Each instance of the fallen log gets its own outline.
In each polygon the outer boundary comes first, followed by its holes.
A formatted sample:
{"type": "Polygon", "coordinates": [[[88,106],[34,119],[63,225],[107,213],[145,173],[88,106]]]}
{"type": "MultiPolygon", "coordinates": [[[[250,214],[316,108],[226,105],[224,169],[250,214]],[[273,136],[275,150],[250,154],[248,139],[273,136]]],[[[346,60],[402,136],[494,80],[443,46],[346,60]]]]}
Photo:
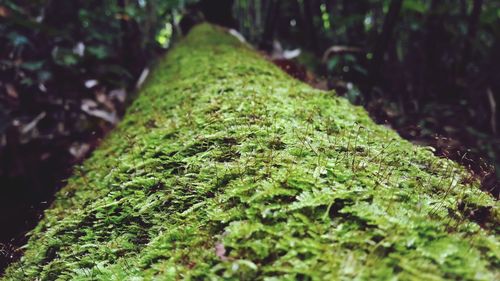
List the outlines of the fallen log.
{"type": "Polygon", "coordinates": [[[479,189],[479,183],[464,168],[449,160],[435,157],[430,148],[418,147],[402,139],[392,130],[374,123],[363,109],[330,92],[319,91],[291,78],[220,28],[204,24],[197,27],[155,67],[139,95],[119,125],[68,182],[31,235],[23,258],[6,271],[4,280],[173,280],[181,279],[300,280],[498,280],[500,259],[498,202],[479,189]]]}

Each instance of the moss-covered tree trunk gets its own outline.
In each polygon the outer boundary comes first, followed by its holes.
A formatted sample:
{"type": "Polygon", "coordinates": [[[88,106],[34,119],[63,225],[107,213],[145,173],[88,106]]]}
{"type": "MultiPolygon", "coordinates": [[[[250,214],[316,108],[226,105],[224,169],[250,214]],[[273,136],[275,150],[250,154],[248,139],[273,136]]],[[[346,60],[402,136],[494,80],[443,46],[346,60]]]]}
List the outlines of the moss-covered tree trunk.
{"type": "Polygon", "coordinates": [[[478,183],[464,169],[453,162],[435,157],[430,149],[417,147],[402,139],[392,130],[374,124],[362,108],[353,106],[333,93],[315,90],[291,78],[221,29],[206,24],[197,27],[161,61],[119,126],[72,177],[31,235],[24,258],[7,270],[5,280],[169,280],[188,279],[295,280],[499,280],[498,203],[478,189],[478,183]]]}

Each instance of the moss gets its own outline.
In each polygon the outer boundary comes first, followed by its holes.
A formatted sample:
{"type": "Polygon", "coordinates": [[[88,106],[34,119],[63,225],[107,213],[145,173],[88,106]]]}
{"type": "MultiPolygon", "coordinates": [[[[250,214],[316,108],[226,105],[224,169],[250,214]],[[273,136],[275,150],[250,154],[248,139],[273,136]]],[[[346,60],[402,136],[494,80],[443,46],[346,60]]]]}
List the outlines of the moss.
{"type": "Polygon", "coordinates": [[[157,66],[123,121],[75,174],[58,194],[55,202],[31,235],[24,258],[7,270],[4,280],[172,280],[180,279],[311,280],[389,280],[498,280],[500,264],[498,203],[478,188],[478,182],[455,162],[435,157],[429,149],[412,145],[387,128],[374,124],[362,108],[353,106],[333,93],[315,90],[291,78],[219,28],[202,24],[197,27],[157,66]]]}

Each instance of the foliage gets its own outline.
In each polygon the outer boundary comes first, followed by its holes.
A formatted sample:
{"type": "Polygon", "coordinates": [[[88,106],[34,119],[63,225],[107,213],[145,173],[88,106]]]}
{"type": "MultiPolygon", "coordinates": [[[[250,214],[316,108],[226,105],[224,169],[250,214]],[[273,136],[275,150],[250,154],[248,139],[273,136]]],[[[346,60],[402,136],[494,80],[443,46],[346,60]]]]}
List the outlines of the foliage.
{"type": "Polygon", "coordinates": [[[151,57],[156,45],[154,41],[156,35],[171,15],[169,11],[180,4],[175,1],[134,1],[130,2],[118,1],[37,1],[29,3],[6,1],[2,7],[3,13],[2,36],[4,60],[4,71],[13,72],[10,76],[23,78],[19,83],[29,86],[47,83],[57,70],[56,66],[60,67],[65,71],[77,72],[83,76],[91,74],[111,77],[106,82],[113,85],[126,86],[125,81],[136,69],[126,69],[127,65],[116,64],[124,61],[123,52],[126,48],[133,49],[137,43],[140,52],[135,55],[151,57]],[[110,66],[106,69],[87,69],[90,63],[102,64],[106,63],[110,66]],[[138,42],[124,42],[128,39],[138,39],[138,42]]]}
{"type": "MultiPolygon", "coordinates": [[[[48,201],[73,163],[81,161],[99,142],[100,137],[111,128],[123,112],[127,100],[135,90],[135,84],[144,68],[150,64],[151,60],[169,46],[174,32],[172,26],[174,14],[188,1],[174,0],[107,1],[93,0],[0,0],[0,214],[0,224],[3,230],[0,234],[0,242],[7,242],[30,226],[32,220],[38,220],[37,211],[41,202],[48,201]]],[[[0,255],[0,268],[3,268],[3,255],[0,255]]]]}
{"type": "MultiPolygon", "coordinates": [[[[43,1],[15,1],[5,0],[0,3],[0,52],[1,90],[2,116],[0,134],[5,137],[6,131],[14,122],[21,139],[17,141],[22,143],[31,142],[46,138],[54,138],[58,140],[68,135],[76,140],[82,139],[81,133],[88,134],[99,129],[98,119],[89,116],[89,111],[82,110],[85,100],[92,100],[102,108],[113,114],[123,108],[115,108],[112,103],[116,101],[110,91],[121,89],[132,90],[136,80],[143,69],[158,52],[160,47],[167,47],[172,33],[172,24],[165,26],[173,18],[173,10],[181,6],[184,1],[66,1],[61,0],[43,1]],[[42,112],[45,116],[29,130],[22,130],[42,112]]],[[[12,145],[17,140],[7,137],[12,145]]]]}
{"type": "Polygon", "coordinates": [[[498,49],[500,45],[500,5],[499,1],[467,0],[460,1],[444,0],[378,0],[340,1],[320,0],[268,1],[280,3],[280,8],[270,15],[263,0],[236,1],[242,33],[257,45],[266,38],[265,34],[271,33],[288,48],[302,48],[316,53],[319,62],[332,46],[362,48],[361,52],[332,52],[324,58],[323,69],[316,73],[326,76],[331,87],[352,96],[352,89],[359,88],[362,96],[355,95],[354,102],[365,104],[367,108],[373,108],[378,104],[384,104],[381,109],[396,105],[398,110],[386,113],[382,112],[374,114],[382,123],[386,120],[409,136],[416,132],[407,132],[407,127],[418,124],[420,120],[430,120],[437,125],[429,126],[421,125],[418,133],[411,138],[420,142],[433,143],[434,135],[438,134],[457,139],[471,150],[468,154],[478,153],[500,167],[498,156],[500,152],[500,113],[495,104],[499,104],[500,74],[498,49]],[[391,6],[396,7],[397,2],[401,4],[391,24],[383,25],[391,18],[388,12],[391,6]],[[271,17],[273,24],[266,24],[271,17]]]}
{"type": "Polygon", "coordinates": [[[499,205],[491,196],[479,190],[477,181],[460,166],[452,161],[435,157],[429,149],[415,146],[403,140],[393,131],[373,123],[365,111],[330,92],[315,90],[291,78],[221,29],[206,24],[197,27],[160,62],[121,123],[60,191],[54,204],[34,231],[22,260],[8,269],[4,280],[154,280],[202,279],[265,280],[340,280],[345,279],[368,280],[495,280],[499,278],[500,244],[498,239],[499,205]]]}

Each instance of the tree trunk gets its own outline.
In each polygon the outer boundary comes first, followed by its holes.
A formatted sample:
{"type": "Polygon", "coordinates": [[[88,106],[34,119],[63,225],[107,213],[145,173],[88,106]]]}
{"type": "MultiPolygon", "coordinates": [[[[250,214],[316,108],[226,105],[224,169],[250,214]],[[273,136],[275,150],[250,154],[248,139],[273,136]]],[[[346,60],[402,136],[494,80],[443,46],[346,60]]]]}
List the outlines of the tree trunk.
{"type": "Polygon", "coordinates": [[[276,22],[280,8],[281,0],[270,0],[265,3],[267,4],[265,9],[266,13],[264,25],[264,29],[261,40],[260,44],[260,48],[267,51],[272,51],[273,45],[274,34],[276,26],[276,22]]]}
{"type": "Polygon", "coordinates": [[[369,10],[369,2],[366,0],[358,0],[354,1],[350,0],[343,0],[343,10],[342,10],[344,18],[355,17],[359,17],[349,25],[347,31],[348,44],[351,46],[364,46],[365,42],[365,34],[364,21],[365,17],[364,17],[369,10]]]}
{"type": "Polygon", "coordinates": [[[470,15],[468,21],[467,37],[466,38],[463,56],[461,57],[463,58],[462,69],[465,70],[467,63],[469,63],[472,58],[473,42],[475,42],[478,25],[483,3],[483,0],[473,0],[473,7],[470,15]]]}
{"type": "Polygon", "coordinates": [[[308,1],[303,1],[302,5],[303,11],[303,22],[305,26],[305,31],[307,35],[308,40],[307,44],[311,50],[319,56],[321,52],[318,39],[317,28],[315,24],[315,18],[318,17],[319,11],[319,6],[316,0],[310,0],[308,1]]]}
{"type": "MultiPolygon", "coordinates": [[[[378,37],[373,51],[373,57],[371,61],[369,66],[369,70],[370,82],[369,81],[370,88],[378,82],[381,78],[380,73],[382,65],[384,60],[384,56],[388,48],[392,34],[396,25],[399,14],[402,7],[403,0],[391,0],[390,4],[389,9],[385,18],[381,33],[378,37]]],[[[368,98],[370,98],[370,92],[366,92],[368,93],[368,98]]]]}
{"type": "Polygon", "coordinates": [[[471,280],[479,276],[486,280],[495,280],[498,260],[492,255],[498,248],[499,238],[493,234],[499,219],[492,213],[498,202],[478,189],[478,184],[465,169],[454,162],[436,157],[427,148],[417,147],[402,139],[392,130],[375,124],[364,110],[331,93],[317,90],[293,79],[223,30],[209,25],[195,27],[157,66],[120,124],[68,182],[31,236],[24,258],[7,270],[5,280],[124,280],[233,279],[244,280],[287,279],[323,280],[340,279],[378,280],[395,279],[433,280],[448,279],[471,280]]]}

